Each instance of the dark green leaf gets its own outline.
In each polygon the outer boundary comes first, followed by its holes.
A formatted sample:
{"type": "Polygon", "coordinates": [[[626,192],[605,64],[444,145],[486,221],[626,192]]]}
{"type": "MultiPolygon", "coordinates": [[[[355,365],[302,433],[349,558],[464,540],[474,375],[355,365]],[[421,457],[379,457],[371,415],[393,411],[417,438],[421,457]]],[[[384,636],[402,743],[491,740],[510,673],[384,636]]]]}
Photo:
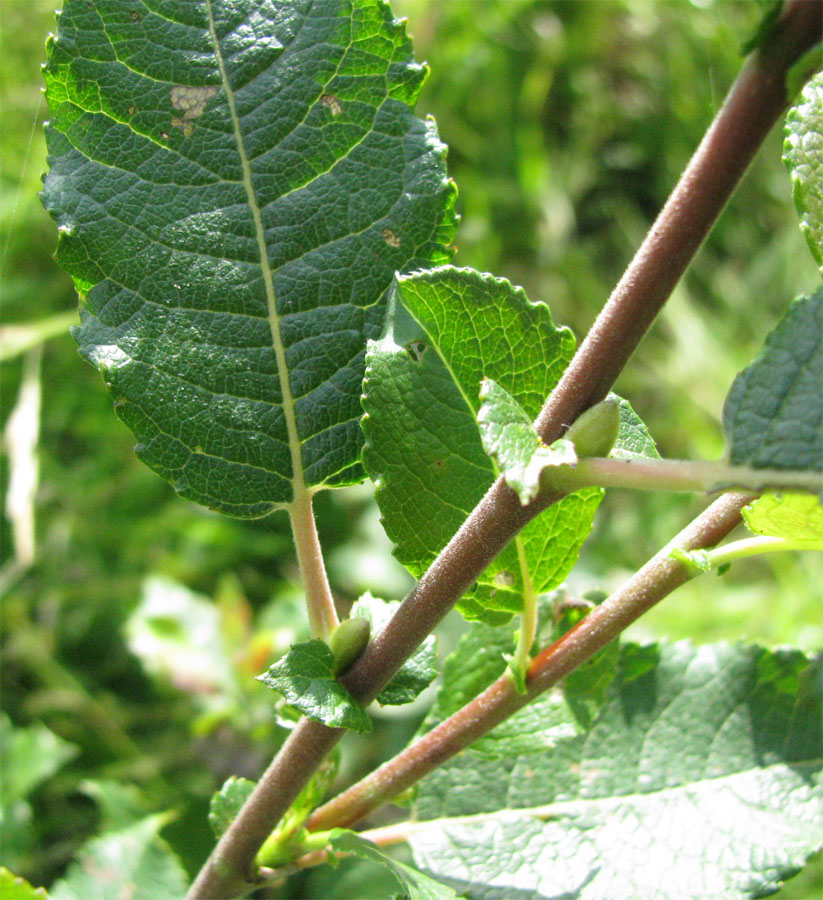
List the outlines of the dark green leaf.
{"type": "Polygon", "coordinates": [[[746,465],[759,469],[823,471],[823,296],[822,287],[812,295],[795,299],[774,331],[768,336],[761,352],[752,364],[737,376],[728,395],[723,412],[723,422],[729,448],[729,460],[732,465],[746,465]]]}
{"type": "Polygon", "coordinates": [[[398,861],[384,853],[374,844],[351,831],[335,828],[330,839],[331,847],[340,852],[354,855],[388,868],[397,879],[402,887],[404,900],[458,900],[454,891],[437,881],[412,867],[398,861]]]}
{"type": "Polygon", "coordinates": [[[797,103],[787,114],[783,158],[791,176],[795,202],[801,217],[801,227],[813,255],[823,273],[823,72],[806,84],[797,103]]]}
{"type": "Polygon", "coordinates": [[[486,759],[470,750],[433,773],[420,786],[417,805],[420,827],[412,831],[411,842],[417,863],[473,897],[566,896],[582,900],[628,900],[664,896],[670,900],[711,900],[765,896],[796,870],[820,843],[821,695],[821,666],[794,651],[723,645],[694,648],[684,643],[661,648],[623,647],[619,672],[591,731],[557,741],[549,752],[486,759]],[[512,865],[512,847],[517,848],[517,865],[512,865]]]}
{"type": "Polygon", "coordinates": [[[65,876],[50,889],[50,900],[122,900],[127,897],[131,900],[157,900],[161,898],[182,898],[186,893],[187,879],[182,866],[165,841],[158,837],[158,832],[168,820],[168,816],[164,814],[145,818],[122,830],[108,832],[91,840],[81,848],[65,876]]]}
{"type": "Polygon", "coordinates": [[[372,731],[371,721],[367,712],[336,679],[334,657],[330,648],[321,640],[315,639],[293,645],[287,654],[273,665],[258,679],[283,695],[287,703],[293,706],[309,718],[333,727],[347,728],[360,732],[372,731]]]}
{"type": "Polygon", "coordinates": [[[216,837],[220,838],[235,819],[239,811],[254,789],[255,783],[247,779],[236,776],[230,776],[224,783],[218,792],[214,793],[210,801],[208,817],[209,823],[216,837]]]}
{"type": "MultiPolygon", "coordinates": [[[[475,421],[480,406],[479,389],[484,376],[495,380],[533,419],[570,358],[574,342],[568,330],[555,328],[547,305],[530,303],[523,291],[504,280],[470,270],[445,267],[400,278],[384,336],[369,346],[364,400],[365,464],[376,485],[376,495],[388,536],[395,544],[395,554],[414,576],[422,574],[498,475],[495,465],[484,453],[475,421]]],[[[535,592],[548,591],[561,582],[575,562],[582,542],[588,534],[602,491],[588,489],[566,497],[529,524],[519,535],[535,592]]],[[[500,622],[521,609],[523,577],[516,545],[512,543],[481,576],[479,584],[457,607],[468,617],[500,622]]]]}
{"type": "Polygon", "coordinates": [[[769,39],[773,25],[779,17],[783,8],[784,0],[755,0],[761,11],[761,19],[752,35],[741,44],[741,54],[748,54],[762,45],[769,39]]]}
{"type": "MultiPolygon", "coordinates": [[[[436,640],[434,635],[429,635],[376,698],[381,705],[400,705],[411,702],[430,684],[437,674],[437,665],[436,640]]],[[[371,622],[373,634],[377,634],[386,626],[396,610],[400,605],[400,601],[384,601],[367,593],[358,599],[352,609],[352,616],[358,615],[367,618],[371,622]]]]}
{"type": "Polygon", "coordinates": [[[123,0],[101,3],[66,0],[46,66],[50,166],[42,199],[59,226],[58,259],[72,276],[83,301],[83,325],[75,332],[83,354],[101,370],[120,416],[138,437],[137,454],[186,497],[237,516],[260,516],[292,501],[293,485],[338,485],[360,480],[360,397],[366,339],[378,335],[384,316],[383,298],[396,270],[449,259],[444,246],[453,233],[454,190],[445,177],[444,150],[432,121],[422,122],[411,112],[427,70],[414,62],[405,27],[380,0],[328,0],[322,3],[160,0],[148,7],[123,0]]]}

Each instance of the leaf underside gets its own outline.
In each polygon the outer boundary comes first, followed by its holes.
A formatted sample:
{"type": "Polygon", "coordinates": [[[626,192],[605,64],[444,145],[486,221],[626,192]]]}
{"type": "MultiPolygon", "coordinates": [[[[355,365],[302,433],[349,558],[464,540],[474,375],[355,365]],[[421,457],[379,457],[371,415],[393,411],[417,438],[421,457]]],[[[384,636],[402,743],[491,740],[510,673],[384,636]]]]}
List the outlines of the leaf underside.
{"type": "Polygon", "coordinates": [[[151,4],[114,0],[105,4],[66,0],[46,66],[49,165],[42,201],[59,225],[58,261],[69,271],[82,298],[82,325],[74,332],[82,353],[102,372],[118,414],[138,438],[137,454],[185,497],[236,516],[259,516],[292,501],[294,486],[344,485],[361,479],[359,406],[366,339],[378,335],[384,315],[385,294],[395,271],[446,260],[454,223],[454,189],[445,175],[444,150],[433,123],[416,119],[411,111],[427,71],[415,62],[405,29],[382,0],[270,0],[159,0],[151,4]]]}
{"type": "Polygon", "coordinates": [[[493,757],[468,750],[421,782],[415,811],[421,825],[412,830],[411,843],[416,863],[471,898],[561,897],[589,900],[665,897],[669,900],[712,900],[766,896],[798,870],[823,840],[819,823],[821,751],[820,665],[793,651],[722,645],[694,648],[685,643],[659,647],[623,646],[616,676],[593,726],[587,733],[558,739],[546,750],[544,723],[536,722],[531,753],[520,738],[519,752],[493,757]]]}

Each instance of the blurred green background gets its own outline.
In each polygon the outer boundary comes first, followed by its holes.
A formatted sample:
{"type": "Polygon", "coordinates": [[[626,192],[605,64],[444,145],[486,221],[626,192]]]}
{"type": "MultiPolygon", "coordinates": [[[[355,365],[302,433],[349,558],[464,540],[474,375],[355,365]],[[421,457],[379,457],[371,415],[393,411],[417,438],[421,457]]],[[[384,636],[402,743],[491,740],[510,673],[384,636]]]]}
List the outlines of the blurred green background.
{"type": "MultiPolygon", "coordinates": [[[[209,795],[229,773],[257,776],[283,736],[272,723],[270,692],[251,677],[306,631],[285,515],[249,522],[221,518],[180,499],[132,454],[133,437],[115,417],[99,376],[80,359],[67,332],[76,303],[70,280],[52,261],[56,231],[36,197],[45,163],[40,67],[55,0],[0,0],[0,111],[2,115],[0,254],[3,324],[2,399],[2,617],[3,748],[7,762],[27,760],[27,771],[6,769],[0,862],[37,884],[49,884],[98,825],[100,784],[130,783],[136,804],[151,811],[174,809],[178,817],[162,833],[193,872],[212,845],[205,816],[209,795]]],[[[408,17],[418,56],[432,67],[418,110],[436,116],[460,193],[456,263],[507,276],[582,337],[639,244],[740,67],[739,48],[760,15],[755,2],[620,0],[395,0],[395,12],[408,17]]],[[[734,375],[752,359],[790,299],[817,284],[818,276],[798,229],[776,128],[667,307],[617,386],[650,426],[664,456],[716,458],[723,454],[720,410],[734,375]]],[[[721,581],[707,576],[680,590],[632,630],[632,636],[790,643],[812,651],[823,645],[818,559],[799,554],[738,563],[721,581]]],[[[698,497],[608,495],[571,584],[576,589],[620,584],[706,503],[698,497]]],[[[365,588],[389,598],[402,597],[410,581],[392,558],[367,486],[322,494],[316,507],[334,591],[344,610],[365,588]]],[[[380,720],[372,737],[347,740],[340,781],[352,779],[405,744],[424,711],[417,706],[380,720]]],[[[356,863],[331,876],[325,868],[295,877],[275,897],[367,897],[356,863]]],[[[808,899],[819,894],[818,874],[807,872],[786,887],[780,896],[808,899]]],[[[389,888],[370,877],[367,896],[386,896],[389,888]]],[[[461,625],[451,617],[444,626],[446,644],[461,625]]]]}

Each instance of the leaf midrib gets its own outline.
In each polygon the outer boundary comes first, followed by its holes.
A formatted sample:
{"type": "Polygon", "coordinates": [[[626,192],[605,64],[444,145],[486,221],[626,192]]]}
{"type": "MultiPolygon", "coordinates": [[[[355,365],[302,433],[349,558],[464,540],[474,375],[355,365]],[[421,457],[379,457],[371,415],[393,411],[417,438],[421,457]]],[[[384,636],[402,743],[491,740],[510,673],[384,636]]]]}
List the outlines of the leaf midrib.
{"type": "Polygon", "coordinates": [[[206,0],[210,34],[229,110],[242,171],[242,180],[253,219],[260,261],[260,267],[265,289],[269,322],[281,393],[281,399],[288,439],[292,468],[293,503],[298,496],[307,492],[302,462],[301,445],[298,432],[293,399],[290,386],[284,346],[280,329],[280,318],[277,311],[272,269],[269,263],[261,212],[252,184],[250,163],[244,144],[233,91],[229,82],[216,31],[211,0],[206,0]]]}

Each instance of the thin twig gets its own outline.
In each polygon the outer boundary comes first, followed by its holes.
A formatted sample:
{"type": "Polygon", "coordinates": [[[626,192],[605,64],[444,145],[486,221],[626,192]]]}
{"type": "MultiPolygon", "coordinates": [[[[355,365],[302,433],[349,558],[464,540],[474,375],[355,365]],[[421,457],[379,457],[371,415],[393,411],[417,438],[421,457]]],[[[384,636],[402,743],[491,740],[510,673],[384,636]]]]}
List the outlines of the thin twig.
{"type": "Polygon", "coordinates": [[[699,574],[699,570],[669,556],[672,546],[691,551],[713,546],[739,524],[741,508],[753,499],[753,495],[732,493],[718,499],[651,560],[573,629],[535,657],[528,671],[526,695],[519,695],[507,672],[469,703],[389,761],[314,812],[307,821],[308,830],[321,831],[352,825],[392,799],[526,705],[615,638],[635,620],[677,587],[699,574]]]}

